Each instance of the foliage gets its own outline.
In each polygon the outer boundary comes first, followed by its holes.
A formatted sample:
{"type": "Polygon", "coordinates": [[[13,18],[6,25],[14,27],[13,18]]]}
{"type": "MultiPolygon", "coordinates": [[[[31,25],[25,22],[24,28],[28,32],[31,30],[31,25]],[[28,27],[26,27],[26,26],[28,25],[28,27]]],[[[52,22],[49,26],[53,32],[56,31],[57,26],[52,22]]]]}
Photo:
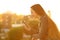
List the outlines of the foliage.
{"type": "Polygon", "coordinates": [[[8,32],[9,40],[21,40],[22,39],[23,31],[23,27],[16,27],[18,28],[13,28],[8,32]]]}

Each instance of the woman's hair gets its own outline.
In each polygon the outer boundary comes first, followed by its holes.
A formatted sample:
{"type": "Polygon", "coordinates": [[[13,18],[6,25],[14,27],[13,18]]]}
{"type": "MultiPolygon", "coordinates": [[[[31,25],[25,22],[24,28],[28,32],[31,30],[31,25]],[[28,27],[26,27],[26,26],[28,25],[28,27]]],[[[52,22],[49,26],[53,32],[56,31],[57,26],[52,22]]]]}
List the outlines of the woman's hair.
{"type": "Polygon", "coordinates": [[[41,6],[42,5],[36,4],[31,7],[36,13],[37,14],[40,16],[44,16],[40,18],[42,19],[40,19],[42,26],[41,24],[42,29],[41,27],[40,39],[42,39],[47,40],[47,37],[48,39],[49,40],[49,39],[52,40],[58,40],[59,39],[60,40],[59,32],[56,25],[53,21],[52,19],[51,21],[51,17],[50,19],[47,14],[46,14],[44,10],[41,6]]]}
{"type": "Polygon", "coordinates": [[[36,4],[31,7],[39,16],[45,15],[43,14],[46,14],[44,10],[41,6],[40,4],[36,4]]]}

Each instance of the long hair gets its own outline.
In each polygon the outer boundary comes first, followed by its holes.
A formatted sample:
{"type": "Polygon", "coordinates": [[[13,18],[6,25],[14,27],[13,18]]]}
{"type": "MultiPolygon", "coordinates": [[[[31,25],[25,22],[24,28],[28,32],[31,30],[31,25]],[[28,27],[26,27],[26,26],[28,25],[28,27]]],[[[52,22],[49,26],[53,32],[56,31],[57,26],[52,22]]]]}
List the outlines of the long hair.
{"type": "Polygon", "coordinates": [[[41,16],[45,14],[45,12],[41,5],[40,4],[36,4],[31,7],[39,16],[41,16]]]}
{"type": "Polygon", "coordinates": [[[51,19],[51,18],[48,17],[48,16],[40,4],[36,4],[32,6],[31,9],[33,9],[36,13],[37,14],[40,16],[42,16],[40,21],[41,21],[42,26],[41,27],[40,39],[47,40],[47,39],[52,40],[58,40],[59,38],[59,32],[56,25],[51,19]],[[44,16],[45,16],[45,17],[44,18],[44,16]]]}

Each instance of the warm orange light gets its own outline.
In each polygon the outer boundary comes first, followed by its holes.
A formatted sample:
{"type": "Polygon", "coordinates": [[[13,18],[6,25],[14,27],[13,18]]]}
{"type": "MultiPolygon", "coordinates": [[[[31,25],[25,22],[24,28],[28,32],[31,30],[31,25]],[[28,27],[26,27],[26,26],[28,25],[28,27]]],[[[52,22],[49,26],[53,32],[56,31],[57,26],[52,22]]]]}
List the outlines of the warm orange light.
{"type": "MultiPolygon", "coordinates": [[[[42,6],[45,10],[47,13],[47,10],[51,10],[51,17],[57,25],[59,30],[60,30],[60,17],[59,19],[60,15],[60,7],[59,3],[60,5],[60,0],[35,0],[37,1],[33,0],[0,0],[0,13],[3,13],[9,10],[12,11],[12,12],[17,14],[17,15],[21,14],[19,15],[29,15],[30,13],[30,8],[33,4],[37,4],[38,3],[42,5],[42,6]]],[[[50,16],[50,15],[49,14],[49,16],[50,16]]]]}

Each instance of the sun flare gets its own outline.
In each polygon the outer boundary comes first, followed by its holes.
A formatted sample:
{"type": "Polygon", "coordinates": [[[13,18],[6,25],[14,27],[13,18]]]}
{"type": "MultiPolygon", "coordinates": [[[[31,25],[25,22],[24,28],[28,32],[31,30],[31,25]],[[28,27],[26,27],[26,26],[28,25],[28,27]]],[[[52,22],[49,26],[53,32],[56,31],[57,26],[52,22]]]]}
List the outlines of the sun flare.
{"type": "Polygon", "coordinates": [[[10,11],[17,14],[18,15],[29,15],[30,13],[30,7],[34,4],[38,3],[42,5],[42,7],[45,9],[46,13],[49,9],[51,12],[51,17],[57,25],[59,30],[60,30],[60,17],[59,19],[60,15],[59,13],[60,13],[59,9],[60,11],[60,4],[59,6],[60,2],[59,0],[36,0],[38,1],[32,0],[34,1],[30,0],[25,1],[27,0],[0,0],[0,13],[3,13],[9,10],[10,11]],[[42,1],[43,1],[43,2],[42,3],[42,1]]]}

